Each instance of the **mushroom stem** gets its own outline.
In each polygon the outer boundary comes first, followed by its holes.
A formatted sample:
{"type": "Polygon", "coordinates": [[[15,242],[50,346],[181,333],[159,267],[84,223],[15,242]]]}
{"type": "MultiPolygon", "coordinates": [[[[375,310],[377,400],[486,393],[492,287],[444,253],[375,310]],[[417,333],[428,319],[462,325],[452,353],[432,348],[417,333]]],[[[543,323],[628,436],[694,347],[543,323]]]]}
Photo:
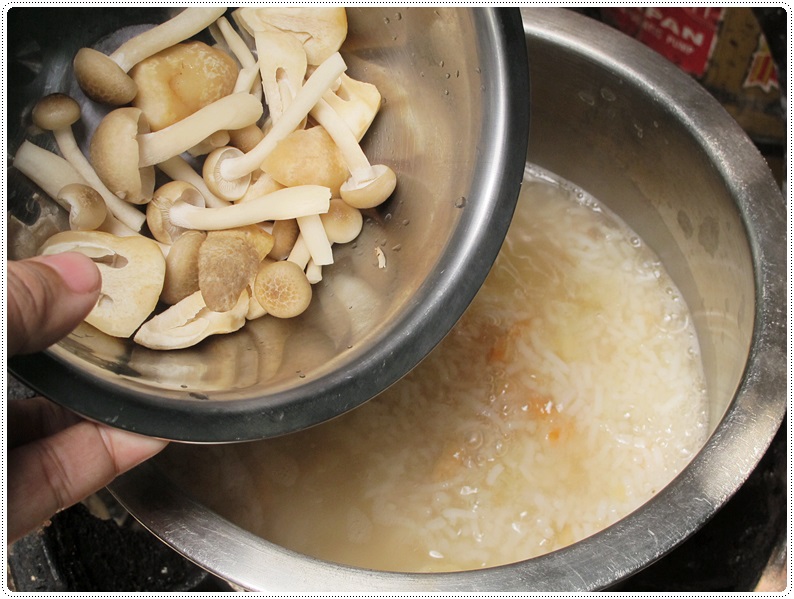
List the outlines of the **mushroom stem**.
{"type": "Polygon", "coordinates": [[[228,206],[230,203],[218,197],[210,191],[202,177],[180,156],[178,155],[158,164],[157,167],[170,178],[175,181],[181,180],[191,184],[198,189],[203,196],[208,207],[217,208],[228,206]]]}
{"type": "Polygon", "coordinates": [[[263,113],[262,103],[249,93],[237,93],[222,98],[204,107],[187,117],[159,131],[140,134],[137,138],[139,146],[139,166],[143,167],[161,163],[189,149],[219,130],[242,128],[257,121],[263,113]]]}
{"type": "Polygon", "coordinates": [[[355,181],[359,182],[368,180],[373,177],[372,168],[370,162],[361,148],[355,136],[349,127],[339,116],[336,112],[324,99],[320,99],[309,114],[327,131],[338,147],[349,170],[355,181]]]}
{"type": "Polygon", "coordinates": [[[231,51],[238,60],[243,68],[253,67],[257,67],[257,61],[243,39],[231,25],[225,17],[221,17],[215,22],[221,32],[226,43],[231,51]]]}
{"type": "Polygon", "coordinates": [[[321,219],[318,214],[308,215],[296,219],[302,235],[311,255],[312,260],[319,266],[333,264],[333,253],[321,219]]]}
{"type": "Polygon", "coordinates": [[[337,52],[327,59],[316,69],[297,93],[289,105],[262,140],[252,150],[237,158],[226,160],[221,166],[221,176],[227,180],[234,180],[252,172],[258,168],[278,143],[296,128],[326,91],[347,68],[342,56],[337,52]]]}
{"type": "Polygon", "coordinates": [[[123,71],[127,72],[136,64],[144,59],[200,32],[225,13],[227,7],[188,7],[174,17],[159,25],[132,38],[123,44],[109,56],[123,71]]]}
{"type": "Polygon", "coordinates": [[[242,203],[221,208],[201,208],[182,202],[176,202],[170,211],[170,219],[173,224],[183,228],[205,230],[219,230],[259,223],[264,221],[289,219],[328,212],[330,202],[330,190],[325,187],[313,185],[306,185],[282,189],[242,203]]]}

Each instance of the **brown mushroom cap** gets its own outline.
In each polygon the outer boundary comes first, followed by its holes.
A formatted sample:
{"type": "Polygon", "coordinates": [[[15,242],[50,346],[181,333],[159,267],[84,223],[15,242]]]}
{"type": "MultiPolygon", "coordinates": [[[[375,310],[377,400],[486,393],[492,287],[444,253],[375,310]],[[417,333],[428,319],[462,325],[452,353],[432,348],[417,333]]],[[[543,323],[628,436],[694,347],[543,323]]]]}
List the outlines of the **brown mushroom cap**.
{"type": "Polygon", "coordinates": [[[273,222],[272,235],[274,239],[274,245],[268,256],[274,260],[283,260],[288,257],[299,235],[300,231],[296,219],[286,219],[273,222]]]}
{"type": "Polygon", "coordinates": [[[59,192],[56,201],[63,206],[68,206],[70,227],[73,230],[94,230],[100,227],[105,220],[108,213],[106,205],[100,194],[94,188],[78,183],[65,185],[59,192]]]}
{"type": "Polygon", "coordinates": [[[154,167],[139,168],[139,150],[137,136],[141,133],[148,131],[148,124],[140,109],[130,107],[114,109],[104,117],[96,129],[90,143],[90,152],[91,162],[98,176],[111,192],[129,203],[138,204],[146,203],[151,198],[155,181],[154,167]]]}
{"type": "Polygon", "coordinates": [[[160,299],[169,305],[173,305],[199,290],[198,267],[198,261],[199,249],[206,238],[206,232],[191,230],[181,235],[172,245],[165,259],[166,263],[165,277],[160,299]]]}
{"type": "Polygon", "coordinates": [[[295,263],[288,261],[280,261],[271,263],[263,263],[258,272],[254,285],[254,293],[257,300],[267,313],[278,318],[291,318],[297,316],[306,310],[310,304],[312,295],[312,288],[302,269],[295,263]]]}
{"type": "Polygon", "coordinates": [[[146,211],[147,224],[154,238],[162,243],[172,244],[188,229],[172,224],[170,217],[170,210],[177,201],[201,207],[205,206],[205,200],[201,193],[192,185],[184,181],[171,181],[161,186],[153,193],[151,201],[147,204],[146,211]]]}
{"type": "Polygon", "coordinates": [[[341,198],[351,206],[360,209],[372,208],[381,204],[391,195],[396,187],[396,175],[392,169],[384,165],[376,165],[372,167],[375,178],[357,185],[352,178],[341,186],[340,191],[341,198]]]}
{"type": "Polygon", "coordinates": [[[68,127],[80,119],[81,113],[80,105],[74,99],[67,95],[62,93],[55,93],[43,97],[37,102],[32,111],[31,117],[34,124],[44,130],[52,131],[68,127]]]}
{"type": "Polygon", "coordinates": [[[207,307],[212,311],[223,312],[230,310],[235,306],[257,271],[260,261],[259,254],[254,246],[245,236],[233,231],[210,231],[201,246],[198,257],[199,287],[207,307]]]}
{"type": "Polygon", "coordinates": [[[137,92],[137,86],[131,77],[115,62],[103,53],[90,48],[82,48],[76,54],[73,63],[74,75],[80,87],[88,97],[97,102],[119,106],[130,103],[134,98],[137,92]]]}
{"type": "Polygon", "coordinates": [[[354,240],[360,234],[363,224],[363,218],[360,211],[338,198],[333,198],[330,203],[329,211],[320,217],[328,238],[330,242],[344,244],[354,240]]]}

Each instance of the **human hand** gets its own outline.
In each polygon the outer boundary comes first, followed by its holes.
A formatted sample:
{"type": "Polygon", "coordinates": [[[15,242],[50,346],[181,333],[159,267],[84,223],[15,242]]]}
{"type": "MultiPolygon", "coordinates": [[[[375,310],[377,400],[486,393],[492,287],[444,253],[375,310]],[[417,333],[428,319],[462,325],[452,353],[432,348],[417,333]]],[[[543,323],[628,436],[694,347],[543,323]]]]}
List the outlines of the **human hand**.
{"type": "MultiPolygon", "coordinates": [[[[7,407],[8,448],[7,457],[7,543],[11,543],[39,526],[55,513],[80,501],[108,484],[117,476],[156,454],[166,446],[166,441],[142,436],[85,420],[41,397],[9,401],[7,407]]],[[[7,340],[8,356],[42,350],[66,335],[85,318],[97,301],[101,282],[99,271],[90,259],[76,252],[7,262],[7,340]]]]}

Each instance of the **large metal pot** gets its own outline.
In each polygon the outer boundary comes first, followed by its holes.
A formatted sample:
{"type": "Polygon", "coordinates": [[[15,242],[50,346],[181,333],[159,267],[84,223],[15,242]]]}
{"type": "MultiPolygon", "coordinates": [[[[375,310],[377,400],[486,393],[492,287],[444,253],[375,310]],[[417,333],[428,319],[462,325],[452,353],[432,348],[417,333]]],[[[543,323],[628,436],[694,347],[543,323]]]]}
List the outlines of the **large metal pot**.
{"type": "MultiPolygon", "coordinates": [[[[504,239],[519,192],[527,147],[528,111],[525,99],[529,87],[520,16],[517,9],[352,8],[347,9],[348,35],[342,51],[352,77],[375,84],[384,98],[381,110],[362,142],[372,162],[389,164],[400,175],[397,190],[387,202],[368,213],[363,231],[354,243],[336,246],[334,264],[326,268],[309,311],[288,322],[272,318],[257,319],[233,334],[217,336],[189,349],[167,352],[151,350],[124,339],[109,337],[86,325],[43,354],[16,357],[9,362],[12,372],[39,392],[89,418],[151,436],[194,442],[220,442],[267,438],[325,421],[370,399],[414,367],[450,329],[479,289],[504,239]],[[381,251],[386,263],[380,264],[376,250],[381,251]]],[[[75,52],[86,44],[108,52],[133,35],[172,16],[179,9],[139,7],[17,8],[9,10],[11,72],[9,79],[9,153],[25,138],[52,149],[52,135],[30,125],[30,109],[43,94],[70,92],[83,106],[82,124],[74,127],[83,147],[106,109],[84,98],[70,71],[75,52]]],[[[63,212],[15,169],[9,169],[9,258],[30,257],[49,235],[67,226],[63,212]]]]}
{"type": "Polygon", "coordinates": [[[783,200],[764,161],[743,132],[711,96],[675,67],[636,42],[601,25],[568,11],[522,8],[533,85],[530,159],[590,192],[623,217],[660,256],[691,307],[703,353],[712,415],[710,439],[684,472],[643,507],[602,532],[557,552],[519,563],[477,571],[439,574],[400,574],[362,570],[319,561],[287,551],[232,525],[202,504],[200,497],[189,497],[155,464],[149,464],[119,479],[111,488],[135,516],[168,544],[211,571],[247,589],[267,591],[575,591],[605,589],[664,555],[705,523],[742,484],[768,446],[784,417],[786,377],[785,306],[785,213],[783,200]]]}

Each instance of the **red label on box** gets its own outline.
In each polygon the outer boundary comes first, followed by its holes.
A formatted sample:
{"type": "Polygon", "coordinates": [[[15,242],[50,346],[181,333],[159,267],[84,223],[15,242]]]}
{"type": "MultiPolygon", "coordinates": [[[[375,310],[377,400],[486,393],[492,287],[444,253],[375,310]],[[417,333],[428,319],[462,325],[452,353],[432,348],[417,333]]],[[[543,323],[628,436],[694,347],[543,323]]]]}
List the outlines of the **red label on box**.
{"type": "Polygon", "coordinates": [[[724,14],[724,8],[716,7],[616,7],[601,9],[605,20],[658,52],[676,64],[685,71],[695,76],[702,76],[705,72],[717,38],[718,28],[724,14]]]}

